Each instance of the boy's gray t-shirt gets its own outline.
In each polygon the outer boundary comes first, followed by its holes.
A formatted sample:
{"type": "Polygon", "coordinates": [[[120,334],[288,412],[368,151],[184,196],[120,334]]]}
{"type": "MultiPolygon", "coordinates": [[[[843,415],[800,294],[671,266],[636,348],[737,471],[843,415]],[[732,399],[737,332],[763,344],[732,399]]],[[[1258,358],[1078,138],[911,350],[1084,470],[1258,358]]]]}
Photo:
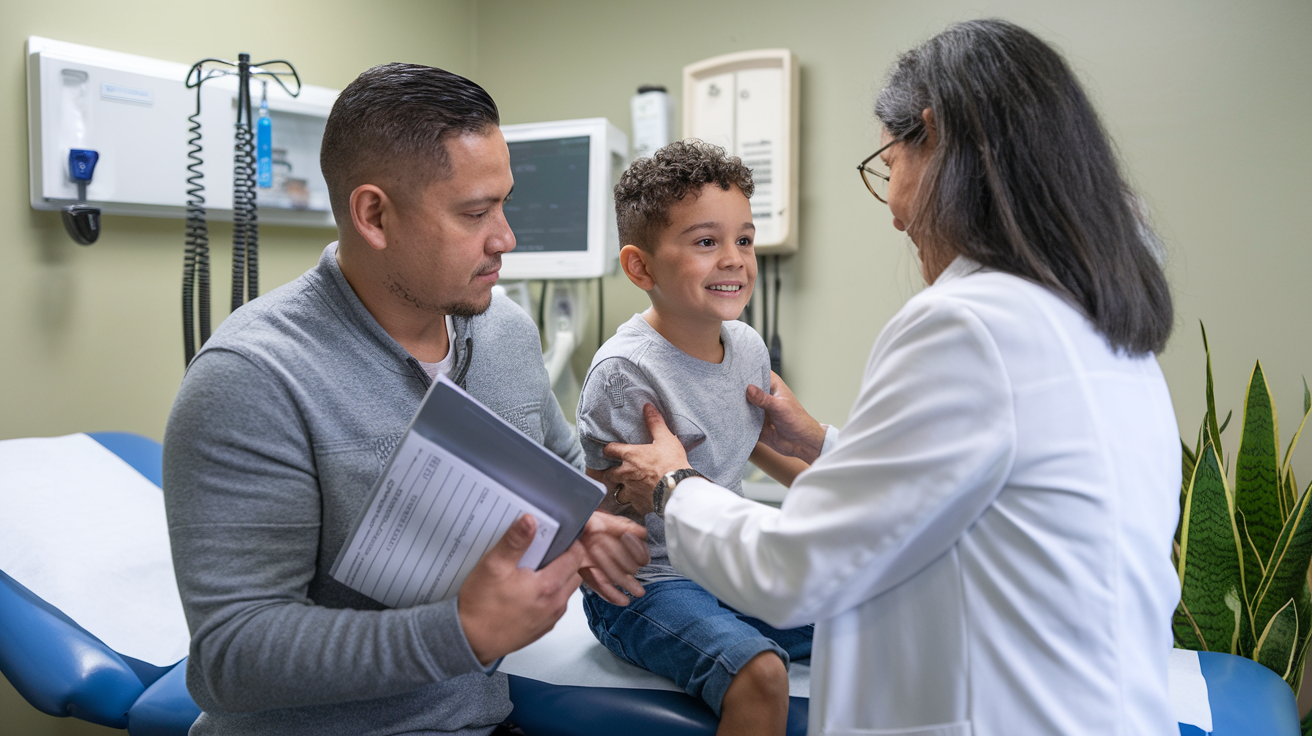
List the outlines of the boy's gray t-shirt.
{"type": "MultiPolygon", "coordinates": [[[[716,484],[741,494],[742,472],[757,441],[765,414],[746,400],[747,385],[754,384],[768,392],[770,380],[769,353],[763,341],[751,326],[739,321],[724,322],[720,331],[725,356],[719,365],[700,360],[676,348],[647,323],[641,314],[635,314],[596,352],[582,389],[578,406],[577,425],[586,465],[594,469],[605,469],[618,464],[601,453],[607,443],[641,444],[652,442],[642,414],[646,402],[657,406],[672,432],[682,440],[691,466],[716,484]]],[[[645,519],[651,562],[636,575],[642,583],[681,578],[669,562],[662,517],[650,513],[645,519]]]]}

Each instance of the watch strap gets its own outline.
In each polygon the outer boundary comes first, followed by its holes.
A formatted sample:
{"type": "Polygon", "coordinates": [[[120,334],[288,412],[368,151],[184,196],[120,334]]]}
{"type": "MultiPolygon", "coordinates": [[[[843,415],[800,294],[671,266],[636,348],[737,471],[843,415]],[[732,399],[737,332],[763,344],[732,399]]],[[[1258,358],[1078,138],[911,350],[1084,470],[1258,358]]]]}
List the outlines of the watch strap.
{"type": "Polygon", "coordinates": [[[666,503],[672,491],[678,483],[690,477],[705,477],[702,473],[692,468],[684,468],[665,474],[657,484],[653,492],[653,507],[655,512],[663,518],[666,503]]]}

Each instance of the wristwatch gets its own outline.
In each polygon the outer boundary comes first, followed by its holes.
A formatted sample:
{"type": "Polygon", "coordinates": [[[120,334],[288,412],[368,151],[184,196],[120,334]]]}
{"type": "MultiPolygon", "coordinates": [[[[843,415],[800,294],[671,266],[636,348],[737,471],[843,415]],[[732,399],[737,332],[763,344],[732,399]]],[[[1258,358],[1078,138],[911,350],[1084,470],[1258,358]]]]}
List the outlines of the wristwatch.
{"type": "Polygon", "coordinates": [[[654,512],[663,518],[666,502],[677,484],[684,479],[695,476],[705,478],[703,474],[692,468],[685,468],[669,472],[664,475],[656,485],[652,494],[654,512]]]}

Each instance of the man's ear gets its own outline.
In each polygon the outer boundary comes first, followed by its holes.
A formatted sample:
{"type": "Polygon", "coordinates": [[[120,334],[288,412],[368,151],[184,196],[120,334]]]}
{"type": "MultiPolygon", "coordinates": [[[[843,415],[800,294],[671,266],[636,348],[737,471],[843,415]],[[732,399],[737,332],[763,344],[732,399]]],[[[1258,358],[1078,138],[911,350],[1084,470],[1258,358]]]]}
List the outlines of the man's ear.
{"type": "Polygon", "coordinates": [[[655,285],[654,279],[648,269],[647,262],[648,254],[637,246],[630,244],[623,246],[619,254],[619,260],[622,269],[631,282],[644,291],[651,291],[655,285]]]}
{"type": "Polygon", "coordinates": [[[363,184],[352,190],[349,201],[349,210],[354,229],[369,246],[376,250],[383,250],[388,246],[384,228],[394,216],[395,204],[380,187],[370,184],[363,184]]]}

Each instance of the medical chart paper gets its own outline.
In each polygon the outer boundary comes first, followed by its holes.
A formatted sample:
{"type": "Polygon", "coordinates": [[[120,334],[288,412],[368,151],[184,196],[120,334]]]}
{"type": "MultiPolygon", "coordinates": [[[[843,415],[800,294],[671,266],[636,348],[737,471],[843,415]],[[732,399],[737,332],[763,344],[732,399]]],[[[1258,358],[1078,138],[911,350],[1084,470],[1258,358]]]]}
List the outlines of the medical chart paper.
{"type": "Polygon", "coordinates": [[[371,499],[330,572],[334,579],[390,607],[405,607],[440,601],[454,596],[474,565],[522,513],[537,519],[537,535],[520,561],[520,567],[540,567],[569,546],[604,495],[604,489],[505,422],[444,378],[435,382],[405,436],[374,487],[371,499]]]}
{"type": "Polygon", "coordinates": [[[531,515],[539,522],[536,536],[518,565],[536,569],[560,526],[554,519],[436,444],[411,431],[398,449],[363,525],[357,528],[348,548],[347,566],[332,573],[340,582],[388,606],[405,607],[444,600],[455,594],[476,562],[523,512],[531,515]]]}

